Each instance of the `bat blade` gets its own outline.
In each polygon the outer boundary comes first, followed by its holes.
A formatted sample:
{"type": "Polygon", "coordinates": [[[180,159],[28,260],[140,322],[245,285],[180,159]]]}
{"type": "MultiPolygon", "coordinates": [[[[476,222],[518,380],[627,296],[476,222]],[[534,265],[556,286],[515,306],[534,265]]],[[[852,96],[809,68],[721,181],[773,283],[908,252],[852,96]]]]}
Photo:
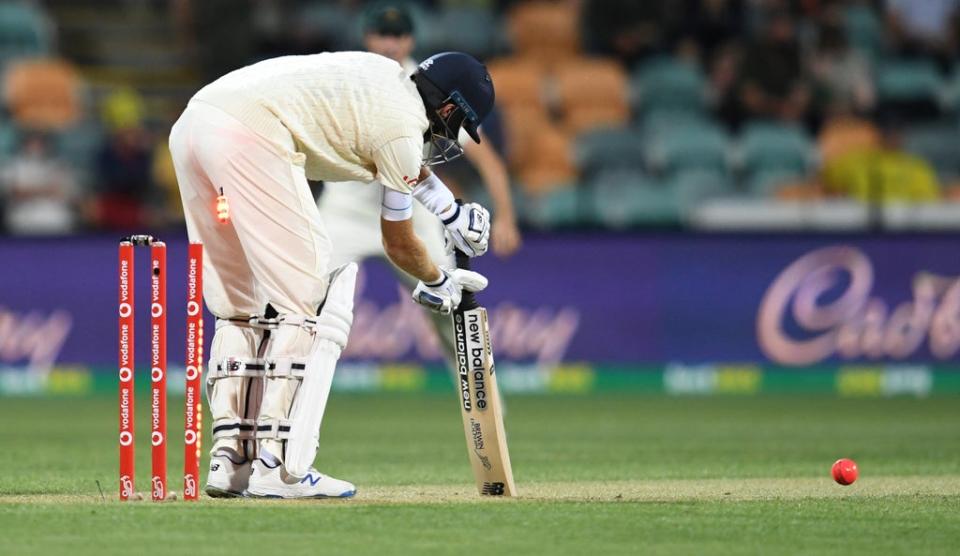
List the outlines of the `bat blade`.
{"type": "Polygon", "coordinates": [[[473,302],[467,307],[462,307],[454,312],[453,321],[456,342],[457,372],[460,406],[469,457],[479,493],[492,496],[517,496],[502,416],[502,405],[497,384],[486,309],[473,302]]]}

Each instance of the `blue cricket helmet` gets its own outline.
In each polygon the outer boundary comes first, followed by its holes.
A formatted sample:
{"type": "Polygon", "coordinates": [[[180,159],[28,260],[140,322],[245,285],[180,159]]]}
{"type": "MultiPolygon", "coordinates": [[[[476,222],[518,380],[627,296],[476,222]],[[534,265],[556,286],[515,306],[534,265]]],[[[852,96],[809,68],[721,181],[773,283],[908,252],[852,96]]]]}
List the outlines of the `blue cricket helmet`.
{"type": "Polygon", "coordinates": [[[439,162],[451,160],[462,154],[462,149],[456,141],[459,128],[463,127],[475,142],[480,143],[479,126],[493,108],[495,96],[493,82],[485,66],[470,55],[458,52],[443,52],[435,55],[421,62],[418,69],[411,78],[415,82],[427,109],[427,115],[431,123],[430,140],[441,156],[439,162]],[[440,115],[439,109],[450,102],[456,108],[445,117],[440,115]]]}

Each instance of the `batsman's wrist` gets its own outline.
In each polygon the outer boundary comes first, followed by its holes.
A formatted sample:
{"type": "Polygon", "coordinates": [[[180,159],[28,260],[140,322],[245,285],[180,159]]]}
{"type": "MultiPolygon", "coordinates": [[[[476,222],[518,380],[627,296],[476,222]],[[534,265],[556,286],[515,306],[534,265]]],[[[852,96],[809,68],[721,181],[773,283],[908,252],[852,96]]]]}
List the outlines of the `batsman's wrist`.
{"type": "Polygon", "coordinates": [[[465,213],[459,203],[454,202],[445,210],[438,214],[444,226],[449,229],[455,228],[458,221],[465,213]]]}
{"type": "Polygon", "coordinates": [[[438,266],[436,269],[437,276],[434,280],[424,281],[424,285],[431,288],[436,288],[442,286],[449,278],[445,273],[441,271],[438,266]]]}

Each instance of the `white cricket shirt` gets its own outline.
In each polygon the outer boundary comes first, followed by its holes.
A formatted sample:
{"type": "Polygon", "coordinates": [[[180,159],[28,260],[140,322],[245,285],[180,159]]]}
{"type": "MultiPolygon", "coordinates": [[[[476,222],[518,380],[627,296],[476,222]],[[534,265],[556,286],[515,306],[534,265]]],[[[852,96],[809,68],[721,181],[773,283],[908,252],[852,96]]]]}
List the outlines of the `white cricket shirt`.
{"type": "Polygon", "coordinates": [[[291,135],[302,156],[307,177],[313,180],[370,182],[375,179],[398,191],[411,192],[422,166],[423,136],[429,125],[420,95],[400,64],[385,57],[365,52],[337,52],[269,59],[231,72],[203,88],[193,97],[193,101],[211,104],[233,116],[263,137],[282,146],[291,135]]]}

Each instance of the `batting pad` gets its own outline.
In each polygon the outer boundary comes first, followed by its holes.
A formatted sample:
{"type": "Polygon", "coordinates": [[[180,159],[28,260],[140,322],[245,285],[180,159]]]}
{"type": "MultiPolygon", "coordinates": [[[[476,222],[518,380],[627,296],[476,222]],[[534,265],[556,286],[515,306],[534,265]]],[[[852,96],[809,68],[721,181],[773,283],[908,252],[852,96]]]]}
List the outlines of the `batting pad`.
{"type": "Polygon", "coordinates": [[[337,362],[343,349],[346,345],[353,319],[353,300],[358,267],[354,262],[339,268],[331,274],[326,298],[317,318],[305,318],[295,315],[281,315],[278,321],[277,335],[271,351],[265,358],[268,364],[267,384],[262,415],[257,427],[258,438],[269,443],[282,442],[283,449],[278,451],[268,443],[267,448],[273,454],[281,453],[287,472],[295,477],[304,477],[309,471],[319,447],[319,433],[337,362]],[[306,342],[310,341],[305,354],[289,353],[306,342]],[[285,353],[280,352],[285,346],[292,349],[285,353]],[[290,372],[277,372],[289,368],[290,372]]]}

